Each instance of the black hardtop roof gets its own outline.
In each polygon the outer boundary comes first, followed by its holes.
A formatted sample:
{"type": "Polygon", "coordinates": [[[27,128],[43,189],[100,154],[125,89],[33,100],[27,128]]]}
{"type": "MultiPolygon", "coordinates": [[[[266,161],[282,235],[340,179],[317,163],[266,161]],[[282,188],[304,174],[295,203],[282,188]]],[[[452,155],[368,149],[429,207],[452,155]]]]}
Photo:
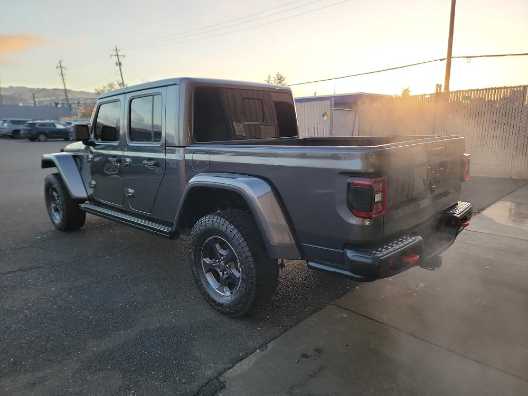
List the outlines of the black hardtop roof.
{"type": "Polygon", "coordinates": [[[288,87],[275,86],[270,84],[242,81],[202,78],[180,77],[178,78],[172,78],[134,85],[119,89],[105,93],[98,97],[98,99],[108,98],[114,96],[136,91],[161,87],[164,86],[186,84],[199,85],[216,86],[233,87],[242,88],[242,87],[258,89],[266,89],[278,91],[291,91],[288,87]]]}

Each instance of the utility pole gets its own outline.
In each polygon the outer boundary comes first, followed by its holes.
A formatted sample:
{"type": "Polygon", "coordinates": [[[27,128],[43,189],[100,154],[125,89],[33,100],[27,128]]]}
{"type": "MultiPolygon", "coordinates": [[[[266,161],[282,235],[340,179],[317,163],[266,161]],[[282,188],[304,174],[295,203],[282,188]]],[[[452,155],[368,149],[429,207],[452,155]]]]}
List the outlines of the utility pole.
{"type": "Polygon", "coordinates": [[[116,66],[118,67],[121,79],[121,85],[120,83],[121,88],[125,88],[125,84],[123,75],[121,58],[124,58],[125,56],[124,54],[120,54],[117,46],[115,46],[114,51],[110,56],[116,58],[116,66]]]}
{"type": "Polygon", "coordinates": [[[62,60],[59,60],[57,67],[56,67],[59,71],[60,76],[62,81],[64,92],[65,100],[68,108],[71,112],[71,106],[68,95],[65,79],[64,72],[65,68],[62,63],[62,60]]]}
{"type": "Polygon", "coordinates": [[[36,107],[37,105],[36,95],[35,92],[32,92],[33,106],[36,107]]]}
{"type": "Polygon", "coordinates": [[[444,85],[444,91],[449,93],[450,87],[451,66],[452,54],[453,36],[454,30],[455,12],[456,4],[456,0],[451,0],[450,20],[449,29],[448,44],[446,60],[445,76],[444,85]]]}
{"type": "Polygon", "coordinates": [[[2,88],[1,83],[1,79],[0,82],[0,105],[4,104],[3,103],[2,88]]]}

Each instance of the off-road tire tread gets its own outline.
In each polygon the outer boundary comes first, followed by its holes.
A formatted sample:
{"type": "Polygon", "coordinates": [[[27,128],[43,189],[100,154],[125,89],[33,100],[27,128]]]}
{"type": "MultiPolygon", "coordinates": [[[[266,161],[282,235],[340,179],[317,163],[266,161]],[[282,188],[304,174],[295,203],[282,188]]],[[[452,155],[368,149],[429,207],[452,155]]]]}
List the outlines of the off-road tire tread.
{"type": "MultiPolygon", "coordinates": [[[[63,200],[64,211],[62,221],[58,224],[56,224],[52,221],[56,229],[66,232],[78,230],[85,224],[86,218],[86,213],[82,210],[77,202],[72,199],[61,177],[58,173],[49,174],[45,179],[45,197],[48,185],[52,185],[57,189],[63,200]]],[[[47,201],[46,206],[47,208],[47,201]]]]}
{"type": "Polygon", "coordinates": [[[277,287],[279,269],[277,261],[268,257],[261,237],[257,227],[250,213],[237,209],[227,209],[204,216],[195,223],[191,232],[191,236],[193,248],[192,267],[194,279],[200,291],[208,303],[223,314],[233,317],[240,317],[267,303],[273,295],[277,287]],[[230,237],[230,243],[235,250],[240,260],[246,263],[244,270],[247,281],[239,286],[246,288],[246,293],[243,299],[231,304],[221,304],[211,298],[201,283],[198,264],[195,255],[200,246],[201,235],[211,230],[221,230],[230,237]]]}

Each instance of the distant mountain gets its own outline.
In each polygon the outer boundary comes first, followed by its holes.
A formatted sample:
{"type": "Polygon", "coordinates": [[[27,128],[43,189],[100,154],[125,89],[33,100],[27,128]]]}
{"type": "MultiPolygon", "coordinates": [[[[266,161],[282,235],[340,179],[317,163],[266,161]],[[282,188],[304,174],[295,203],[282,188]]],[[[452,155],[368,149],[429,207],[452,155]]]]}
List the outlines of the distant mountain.
{"type": "MultiPolygon", "coordinates": [[[[33,88],[17,86],[16,87],[10,86],[8,87],[0,87],[0,95],[1,93],[0,103],[7,104],[24,104],[33,105],[33,95],[34,93],[37,104],[42,105],[58,103],[64,102],[64,91],[60,88],[33,88]]],[[[96,98],[96,94],[93,92],[72,90],[68,90],[68,95],[71,102],[81,102],[92,101],[96,98]]]]}

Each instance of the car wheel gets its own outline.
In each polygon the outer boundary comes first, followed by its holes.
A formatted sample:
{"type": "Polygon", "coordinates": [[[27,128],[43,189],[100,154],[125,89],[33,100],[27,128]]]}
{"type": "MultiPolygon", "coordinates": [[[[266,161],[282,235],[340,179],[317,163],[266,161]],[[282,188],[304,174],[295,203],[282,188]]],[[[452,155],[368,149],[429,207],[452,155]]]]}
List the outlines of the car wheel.
{"type": "Polygon", "coordinates": [[[32,142],[35,142],[36,140],[36,138],[32,137],[28,137],[28,140],[32,142]]]}
{"type": "Polygon", "coordinates": [[[43,142],[47,141],[48,140],[47,135],[40,133],[37,137],[38,141],[43,142]]]}
{"type": "Polygon", "coordinates": [[[15,139],[20,137],[20,131],[16,130],[12,132],[12,137],[15,138],[15,139]]]}
{"type": "Polygon", "coordinates": [[[45,179],[45,201],[49,217],[55,228],[61,231],[72,231],[81,228],[85,223],[86,216],[85,212],[81,210],[78,203],[71,198],[59,174],[55,173],[48,175],[45,179]]]}
{"type": "Polygon", "coordinates": [[[268,257],[259,233],[251,215],[243,210],[225,210],[204,216],[196,222],[191,232],[192,244],[192,270],[194,279],[200,291],[210,305],[222,313],[233,317],[237,317],[247,314],[251,309],[267,302],[272,296],[277,286],[279,269],[277,261],[268,257]]]}

